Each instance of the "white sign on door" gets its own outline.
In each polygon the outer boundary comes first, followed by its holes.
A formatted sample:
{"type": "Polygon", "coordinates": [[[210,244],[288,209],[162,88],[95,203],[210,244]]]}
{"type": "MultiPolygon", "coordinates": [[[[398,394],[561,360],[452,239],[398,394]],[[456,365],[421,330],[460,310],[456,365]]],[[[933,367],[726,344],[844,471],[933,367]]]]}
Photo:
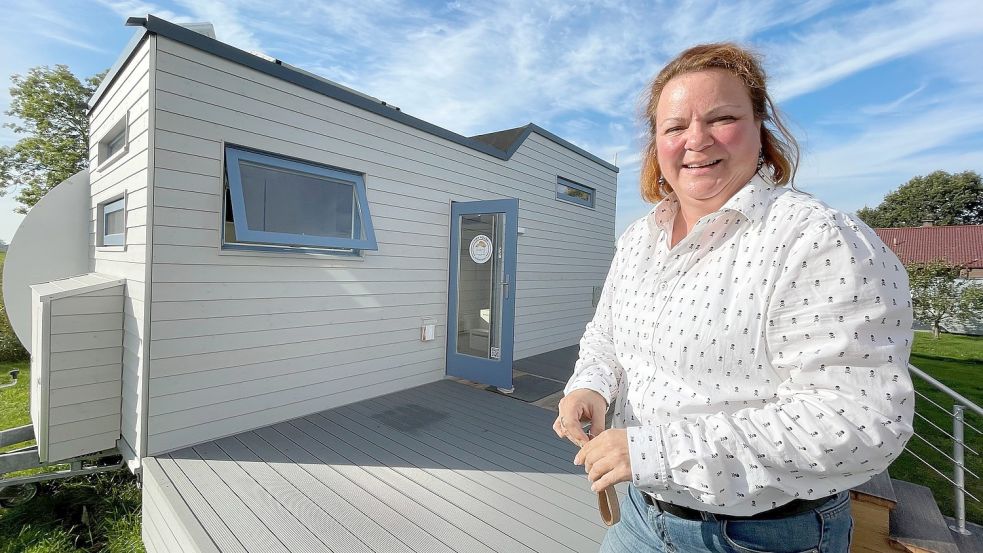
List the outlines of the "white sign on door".
{"type": "Polygon", "coordinates": [[[491,239],[488,236],[479,234],[472,239],[469,249],[470,256],[473,261],[480,264],[487,262],[491,257],[493,251],[491,239]]]}

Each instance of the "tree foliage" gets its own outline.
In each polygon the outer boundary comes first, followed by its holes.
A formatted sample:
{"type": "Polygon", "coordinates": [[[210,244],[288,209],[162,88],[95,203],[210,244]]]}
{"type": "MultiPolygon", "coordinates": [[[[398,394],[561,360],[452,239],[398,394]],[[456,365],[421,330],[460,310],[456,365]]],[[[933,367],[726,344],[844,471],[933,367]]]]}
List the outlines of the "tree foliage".
{"type": "Polygon", "coordinates": [[[870,226],[876,228],[921,226],[924,221],[931,220],[936,225],[976,225],[983,224],[983,181],[976,171],[968,171],[952,174],[939,170],[925,176],[914,177],[908,183],[889,193],[876,208],[865,207],[857,211],[857,215],[870,226]]]}
{"type": "Polygon", "coordinates": [[[88,126],[87,102],[101,81],[105,73],[88,78],[82,83],[65,65],[56,65],[53,69],[46,66],[31,68],[26,75],[12,75],[10,92],[12,100],[7,115],[17,118],[20,122],[4,124],[16,133],[27,135],[11,147],[0,147],[0,195],[19,190],[16,200],[21,204],[16,210],[23,214],[52,188],[88,165],[88,126]]]}
{"type": "Polygon", "coordinates": [[[909,278],[915,319],[932,326],[934,336],[937,340],[943,325],[950,323],[967,324],[978,322],[983,314],[983,286],[966,279],[960,279],[961,267],[951,265],[941,261],[913,264],[907,267],[909,278]]]}

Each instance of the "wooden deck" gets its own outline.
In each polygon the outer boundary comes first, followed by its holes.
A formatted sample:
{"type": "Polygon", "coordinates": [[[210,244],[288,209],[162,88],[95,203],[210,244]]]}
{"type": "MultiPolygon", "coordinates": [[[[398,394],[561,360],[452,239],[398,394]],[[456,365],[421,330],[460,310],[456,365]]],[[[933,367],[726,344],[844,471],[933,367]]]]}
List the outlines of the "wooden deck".
{"type": "Polygon", "coordinates": [[[577,447],[556,437],[551,428],[555,413],[508,398],[446,380],[218,440],[145,460],[143,500],[143,536],[148,552],[192,551],[221,552],[331,551],[338,552],[597,552],[605,531],[583,469],[572,464],[577,447]]]}

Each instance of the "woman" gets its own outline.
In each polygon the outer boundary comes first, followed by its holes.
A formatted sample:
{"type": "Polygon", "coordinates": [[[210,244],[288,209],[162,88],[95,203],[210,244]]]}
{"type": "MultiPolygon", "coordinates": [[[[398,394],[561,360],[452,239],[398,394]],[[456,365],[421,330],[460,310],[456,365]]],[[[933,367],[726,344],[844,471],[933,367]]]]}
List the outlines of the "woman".
{"type": "Polygon", "coordinates": [[[912,319],[906,270],[865,224],[789,187],[797,160],[797,146],[774,110],[759,62],[747,51],[731,43],[692,47],[667,65],[653,80],[647,109],[650,137],[642,169],[642,196],[658,205],[621,235],[596,313],[580,344],[580,357],[560,403],[554,431],[582,446],[573,462],[584,465],[595,492],[619,482],[630,482],[620,522],[609,530],[600,549],[605,552],[672,551],[768,552],[847,551],[853,533],[848,491],[887,468],[912,434],[913,388],[907,371],[912,319]],[[605,412],[613,402],[613,428],[604,430],[605,412]],[[591,421],[593,440],[583,432],[582,422],[591,421]]]}

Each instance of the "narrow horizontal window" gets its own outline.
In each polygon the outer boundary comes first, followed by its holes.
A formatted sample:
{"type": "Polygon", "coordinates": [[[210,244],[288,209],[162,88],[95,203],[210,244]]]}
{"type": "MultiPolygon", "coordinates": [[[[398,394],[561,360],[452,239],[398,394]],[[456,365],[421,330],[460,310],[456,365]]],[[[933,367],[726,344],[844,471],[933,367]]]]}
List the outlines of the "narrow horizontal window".
{"type": "Polygon", "coordinates": [[[107,246],[116,245],[124,245],[125,241],[125,199],[121,198],[116,200],[100,205],[101,237],[101,245],[107,246]]]}
{"type": "Polygon", "coordinates": [[[593,208],[595,203],[595,189],[568,180],[561,177],[557,177],[556,192],[556,199],[565,201],[593,208]]]}
{"type": "Polygon", "coordinates": [[[226,147],[227,180],[225,245],[282,249],[315,249],[351,252],[377,249],[362,175],[306,162],[234,147],[226,147]]]}

